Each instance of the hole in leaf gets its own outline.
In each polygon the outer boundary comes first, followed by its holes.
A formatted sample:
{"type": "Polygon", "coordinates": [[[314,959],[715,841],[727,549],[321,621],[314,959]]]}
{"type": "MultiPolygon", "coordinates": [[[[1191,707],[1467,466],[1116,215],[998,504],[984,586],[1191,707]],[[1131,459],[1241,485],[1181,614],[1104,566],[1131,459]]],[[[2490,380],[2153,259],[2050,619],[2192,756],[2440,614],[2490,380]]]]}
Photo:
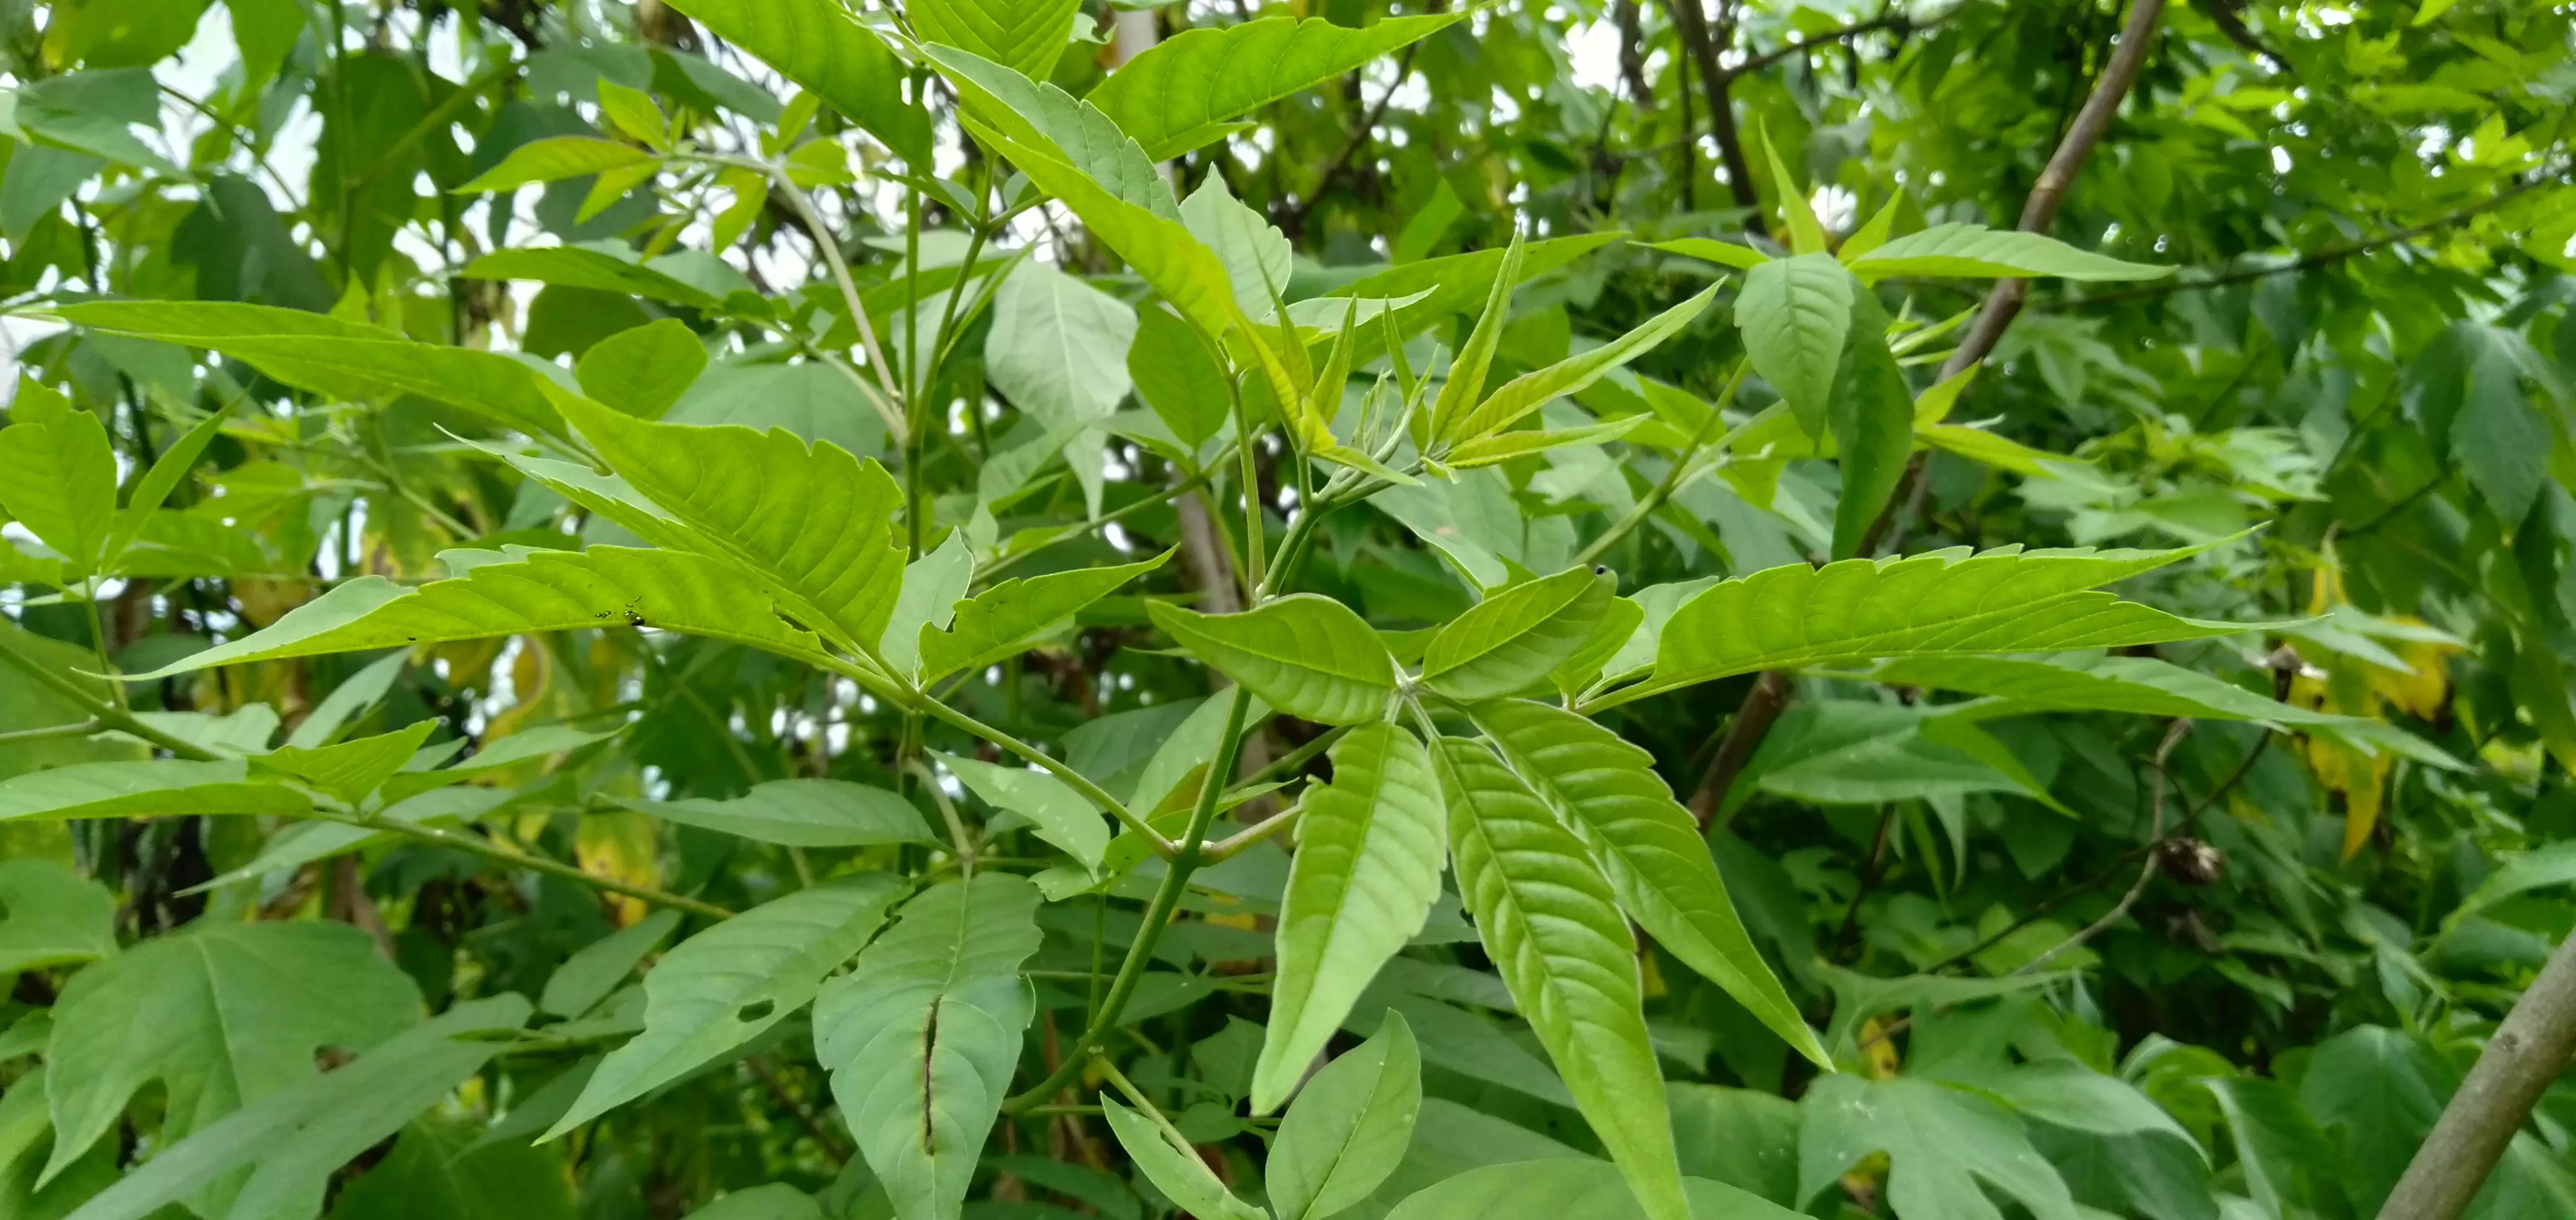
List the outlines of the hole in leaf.
{"type": "Polygon", "coordinates": [[[775,1005],[773,1000],[764,998],[744,1005],[737,1011],[737,1020],[744,1022],[753,1022],[766,1018],[774,1011],[775,1005]]]}

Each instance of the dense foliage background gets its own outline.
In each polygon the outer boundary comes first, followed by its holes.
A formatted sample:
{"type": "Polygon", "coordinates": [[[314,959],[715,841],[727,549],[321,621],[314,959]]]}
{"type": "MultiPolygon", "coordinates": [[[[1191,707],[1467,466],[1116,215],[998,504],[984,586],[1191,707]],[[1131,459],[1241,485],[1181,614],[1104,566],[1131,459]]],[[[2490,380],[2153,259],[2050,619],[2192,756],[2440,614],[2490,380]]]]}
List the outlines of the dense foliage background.
{"type": "MultiPolygon", "coordinates": [[[[2278,1220],[2373,1216],[2501,1018],[2576,921],[2576,541],[2575,18],[2532,0],[2365,4],[2039,0],[1275,5],[786,0],[0,0],[0,286],[17,367],[0,472],[0,1217],[434,1217],[1607,1216],[1696,1214],[2278,1220]],[[1973,591],[1813,562],[2008,546],[2180,549],[2164,556],[1935,558],[1885,573],[2004,573],[1973,591]],[[1622,873],[1620,826],[1683,836],[1665,875],[1622,873]],[[1593,782],[1632,819],[1560,828],[1593,782]],[[1292,941],[1327,894],[1337,941],[1292,941]]],[[[2576,1087],[2549,1089],[2469,1214],[2576,1216],[2576,1087]]]]}

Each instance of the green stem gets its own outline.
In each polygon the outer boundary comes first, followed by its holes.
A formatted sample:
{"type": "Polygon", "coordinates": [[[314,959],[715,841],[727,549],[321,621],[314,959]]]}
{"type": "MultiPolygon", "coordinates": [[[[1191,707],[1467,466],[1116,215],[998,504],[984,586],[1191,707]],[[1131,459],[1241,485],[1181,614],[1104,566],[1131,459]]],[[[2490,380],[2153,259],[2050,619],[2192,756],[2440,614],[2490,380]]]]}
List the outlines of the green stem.
{"type": "MultiPolygon", "coordinates": [[[[1185,834],[1169,860],[1166,875],[1149,903],[1142,925],[1098,1011],[1060,1066],[1042,1082],[1005,1103],[1006,1112],[1017,1113],[1054,1095],[1080,1073],[1085,1060],[1106,1055],[1105,1040],[1140,981],[1161,933],[1169,924],[1190,877],[1203,861],[1202,841],[1215,815],[1222,784],[1203,783],[1185,834]]],[[[1249,692],[1236,684],[1218,753],[1207,774],[1218,776],[1232,774],[1240,754],[1248,712],[1249,692]]]]}
{"type": "MultiPolygon", "coordinates": [[[[1146,838],[1158,855],[1169,857],[1175,853],[1175,846],[1125,805],[1079,771],[1001,729],[987,725],[925,693],[919,695],[919,710],[956,728],[990,742],[1046,770],[1133,831],[1146,838]]],[[[1209,794],[1212,800],[1215,789],[1210,785],[1209,794]]]]}
{"type": "Polygon", "coordinates": [[[1156,507],[1166,505],[1205,486],[1212,476],[1206,471],[1198,471],[1160,493],[1104,513],[1098,518],[1041,546],[1003,557],[976,571],[974,579],[978,586],[982,586],[1046,548],[1095,533],[1122,519],[1156,507]]]}
{"type": "Polygon", "coordinates": [[[1194,1147],[1149,1098],[1112,1063],[1105,1054],[1095,1054],[1094,1059],[1108,1081],[1151,1121],[1177,1151],[1188,1152],[1194,1147]]]}
{"type": "Polygon", "coordinates": [[[96,719],[86,719],[72,724],[25,729],[0,733],[0,745],[4,745],[68,737],[86,736],[97,731],[102,727],[96,719]]]}
{"type": "Polygon", "coordinates": [[[898,412],[906,399],[894,377],[836,237],[807,194],[788,175],[783,166],[734,158],[721,158],[720,163],[755,169],[768,175],[807,229],[824,260],[865,347],[886,401],[878,406],[900,441],[909,443],[908,423],[898,412]]]}
{"type": "MultiPolygon", "coordinates": [[[[1635,530],[1643,521],[1670,498],[1690,476],[1703,454],[1703,444],[1710,429],[1722,421],[1724,409],[1733,401],[1747,373],[1748,363],[1739,357],[1719,400],[1685,449],[1664,476],[1629,512],[1576,556],[1573,566],[1589,565],[1635,530]]],[[[1725,452],[1743,432],[1786,409],[1784,404],[1774,404],[1740,425],[1729,429],[1712,444],[1705,445],[1708,454],[1725,452]]]]}

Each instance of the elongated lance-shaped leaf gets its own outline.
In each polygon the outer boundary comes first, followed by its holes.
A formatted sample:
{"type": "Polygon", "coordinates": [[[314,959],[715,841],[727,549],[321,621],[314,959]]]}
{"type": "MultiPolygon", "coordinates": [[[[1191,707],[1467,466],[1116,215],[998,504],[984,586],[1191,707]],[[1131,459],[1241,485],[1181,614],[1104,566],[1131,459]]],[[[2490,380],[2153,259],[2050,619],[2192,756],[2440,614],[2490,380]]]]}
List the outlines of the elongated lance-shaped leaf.
{"type": "Polygon", "coordinates": [[[2077,249],[2044,235],[2013,230],[1992,230],[1976,224],[1940,224],[1887,242],[1850,261],[1853,272],[1872,279],[1892,276],[2009,277],[2049,277],[2083,281],[2158,279],[2174,274],[2174,267],[2135,263],[2077,249]]]}
{"type": "Polygon", "coordinates": [[[885,873],[842,877],[794,892],[733,917],[679,943],[645,977],[644,1031],[604,1058],[573,1105],[544,1135],[549,1140],[693,1071],[748,1042],[813,999],[827,974],[865,946],[878,930],[903,886],[885,873]]]}
{"type": "Polygon", "coordinates": [[[710,33],[760,58],[872,133],[905,160],[927,171],[933,142],[927,113],[905,102],[899,86],[904,74],[900,61],[880,37],[858,22],[837,0],[674,0],[671,7],[704,24],[710,33]]]}
{"type": "Polygon", "coordinates": [[[1525,247],[1521,235],[1516,232],[1503,258],[1476,324],[1451,365],[1432,407],[1429,430],[1432,437],[1445,442],[1459,435],[1459,428],[1482,395],[1485,381],[1508,317],[1510,300],[1520,278],[1520,267],[1525,247]]]}
{"type": "Polygon", "coordinates": [[[922,46],[921,53],[951,83],[975,119],[1027,149],[1050,154],[1085,174],[1115,197],[1167,219],[1180,219],[1169,185],[1145,150],[1088,100],[1077,99],[1051,83],[1041,83],[969,50],[933,43],[922,46]]]}
{"type": "MultiPolygon", "coordinates": [[[[601,250],[572,246],[503,250],[480,256],[458,273],[464,278],[483,280],[524,280],[631,295],[709,310],[722,306],[721,297],[655,269],[601,250]]],[[[668,319],[663,325],[682,325],[668,319]]]]}
{"type": "Polygon", "coordinates": [[[1110,567],[1078,569],[1029,578],[1005,580],[973,598],[955,602],[953,624],[946,632],[926,625],[920,631],[921,680],[926,683],[959,671],[979,668],[1022,652],[1029,643],[1135,577],[1163,566],[1173,552],[1167,551],[1150,560],[1110,567]]]}
{"type": "Polygon", "coordinates": [[[1721,285],[1712,284],[1702,292],[1666,310],[1610,342],[1513,379],[1455,421],[1452,430],[1438,439],[1455,445],[1501,432],[1556,397],[1577,393],[1611,371],[1648,352],[1692,323],[1710,304],[1721,285]]]}
{"type": "Polygon", "coordinates": [[[960,47],[1036,80],[1047,78],[1071,36],[1081,0],[912,0],[905,13],[922,41],[960,47]]]}
{"type": "Polygon", "coordinates": [[[1266,1167],[1266,1187],[1279,1220],[1323,1220],[1363,1201],[1404,1159],[1422,1103],[1420,1053],[1408,1022],[1391,1007],[1373,1036],[1315,1073],[1282,1121],[1266,1167]]]}
{"type": "Polygon", "coordinates": [[[1123,198],[1079,166],[1046,149],[1030,147],[979,121],[969,112],[960,119],[983,138],[1046,193],[1064,203],[1174,309],[1208,335],[1223,336],[1241,320],[1225,266],[1177,220],[1123,198]]]}
{"type": "Polygon", "coordinates": [[[1902,372],[1885,341],[1888,318],[1873,292],[1862,288],[1851,295],[1851,318],[1826,411],[1827,429],[1838,446],[1840,482],[1831,548],[1834,558],[1851,558],[1901,480],[1912,451],[1914,403],[1902,372]]]}
{"type": "Polygon", "coordinates": [[[1356,613],[1335,600],[1311,594],[1298,594],[1273,600],[1253,610],[1231,615],[1204,615],[1160,602],[1148,603],[1151,619],[1197,658],[1247,686],[1281,712],[1326,723],[1356,724],[1382,718],[1396,684],[1395,662],[1375,632],[1356,613]]]}
{"type": "Polygon", "coordinates": [[[1599,861],[1627,914],[1678,959],[1719,986],[1804,1056],[1830,1071],[1832,1061],[1752,942],[1733,906],[1697,823],[1653,768],[1651,755],[1587,718],[1541,703],[1511,700],[1478,704],[1470,714],[1515,772],[1554,809],[1599,861]]]}
{"type": "Polygon", "coordinates": [[[988,873],[959,884],[933,887],[904,905],[893,925],[860,955],[851,972],[827,984],[815,1003],[815,1054],[832,1073],[832,1088],[864,1158],[885,1185],[902,1220],[947,1220],[958,1215],[983,1146],[1000,1111],[1034,1007],[1029,985],[1017,972],[1043,939],[1034,919],[1041,900],[1035,887],[1019,877],[988,873]]]}
{"type": "Polygon", "coordinates": [[[1734,311],[1752,369],[1778,392],[1809,436],[1823,435],[1829,398],[1837,376],[1851,323],[1853,298],[1864,288],[1828,254],[1803,254],[1762,263],[1748,271],[1734,311]]]}
{"type": "Polygon", "coordinates": [[[1136,57],[1092,91],[1089,98],[1144,146],[1153,160],[1167,160],[1223,137],[1230,129],[1226,121],[1340,76],[1460,19],[1463,12],[1423,16],[1389,17],[1362,29],[1339,27],[1321,19],[1267,18],[1224,27],[1202,27],[1181,32],[1136,57]]]}
{"type": "Polygon", "coordinates": [[[1747,269],[1772,260],[1770,255],[1746,245],[1707,238],[1683,238],[1644,244],[1649,248],[1683,255],[1738,269],[1747,269]]]}
{"type": "Polygon", "coordinates": [[[1451,469],[1470,469],[1492,465],[1556,448],[1573,445],[1595,445],[1618,439],[1651,419],[1650,415],[1640,414],[1565,429],[1505,431],[1463,442],[1449,451],[1441,461],[1451,469]]]}
{"type": "Polygon", "coordinates": [[[1790,234],[1790,244],[1794,255],[1822,254],[1829,249],[1829,242],[1810,204],[1784,162],[1779,147],[1764,129],[1761,139],[1775,194],[1790,234]]]}
{"type": "Polygon", "coordinates": [[[1116,1139],[1148,1181],[1189,1215],[1206,1220],[1266,1220],[1264,1212],[1233,1195],[1191,1148],[1165,1132],[1162,1125],[1105,1094],[1100,1099],[1104,1117],[1116,1139]]]}
{"type": "Polygon", "coordinates": [[[501,353],[413,342],[384,329],[299,310],[224,302],[180,301],[96,301],[63,306],[52,312],[64,321],[95,330],[207,349],[242,360],[286,385],[350,401],[408,393],[453,406],[529,434],[560,434],[564,426],[539,385],[542,375],[525,363],[501,353]]]}
{"type": "Polygon", "coordinates": [[[1680,607],[1664,627],[1652,678],[1591,703],[1596,708],[1719,677],[1765,669],[1918,656],[2036,652],[2137,645],[2222,636],[2264,626],[2188,619],[2095,590],[2101,586],[2176,562],[2220,543],[2172,550],[2022,550],[2014,546],[1978,553],[1959,547],[1906,558],[1844,560],[1817,568],[1791,564],[1717,584],[1680,607]]]}
{"type": "Polygon", "coordinates": [[[746,583],[723,561],[668,551],[596,546],[582,552],[518,551],[515,561],[480,563],[465,575],[410,588],[371,575],[346,582],[247,637],[205,650],[130,681],[146,681],[225,664],[582,628],[651,627],[724,639],[802,658],[821,655],[815,637],[780,620],[770,596],[746,583]]]}
{"type": "Polygon", "coordinates": [[[71,1213],[83,1220],[137,1220],[171,1213],[183,1201],[223,1220],[253,1220],[320,1213],[332,1174],[431,1108],[508,1047],[531,1010],[523,996],[506,994],[456,1003],[451,1009],[365,1052],[339,1069],[241,1109],[165,1148],[71,1213]],[[226,1179],[247,1168],[236,1189],[226,1179]]]}
{"type": "Polygon", "coordinates": [[[1424,744],[1403,728],[1381,722],[1356,729],[1332,747],[1333,779],[1307,788],[1299,801],[1297,839],[1277,932],[1278,973],[1273,986],[1268,1032],[1254,1073],[1252,1097],[1255,1113],[1268,1113],[1285,1100],[1315,1056],[1322,1051],[1380,967],[1421,930],[1438,895],[1445,856],[1440,791],[1424,744]]]}
{"type": "Polygon", "coordinates": [[[233,403],[226,403],[196,424],[161,453],[134,488],[105,553],[111,560],[124,551],[196,464],[231,413],[233,403]]]}
{"type": "Polygon", "coordinates": [[[345,801],[354,802],[372,792],[404,767],[441,722],[424,720],[393,732],[320,747],[286,746],[251,759],[252,772],[281,775],[345,801]]]}
{"type": "Polygon", "coordinates": [[[1434,747],[1438,774],[1449,809],[1449,836],[1461,897],[1505,983],[1584,1115],[1620,1169],[1650,1220],[1689,1220],[1660,1073],[1643,1018],[1642,978],[1632,937],[1608,878],[1554,812],[1487,748],[1474,741],[1445,737],[1434,747]]]}
{"type": "Polygon", "coordinates": [[[455,189],[460,194],[478,194],[599,175],[605,180],[650,173],[659,159],[649,151],[620,141],[587,136],[557,136],[532,140],[513,149],[498,164],[455,189]]]}
{"type": "Polygon", "coordinates": [[[559,404],[573,425],[627,484],[694,531],[697,548],[756,573],[792,599],[789,608],[827,616],[816,625],[856,652],[867,653],[880,638],[898,595],[905,558],[892,529],[904,496],[882,467],[825,441],[810,445],[786,429],[668,424],[639,420],[586,400],[566,397],[559,404]]]}
{"type": "Polygon", "coordinates": [[[919,811],[911,802],[886,789],[841,780],[794,778],[761,782],[741,796],[729,799],[689,798],[666,801],[618,801],[624,807],[657,818],[763,842],[802,847],[844,847],[898,843],[939,843],[919,811]]]}
{"type": "Polygon", "coordinates": [[[1495,593],[1442,628],[1429,644],[1422,665],[1423,681],[1432,689],[1456,699],[1472,701],[1514,693],[1540,682],[1584,645],[1616,596],[1615,579],[1605,569],[1579,567],[1495,593]]]}
{"type": "Polygon", "coordinates": [[[201,762],[175,759],[155,761],[116,760],[74,764],[0,779],[0,822],[18,819],[61,819],[239,814],[294,816],[312,810],[309,796],[280,784],[252,781],[247,763],[237,759],[201,762]]]}

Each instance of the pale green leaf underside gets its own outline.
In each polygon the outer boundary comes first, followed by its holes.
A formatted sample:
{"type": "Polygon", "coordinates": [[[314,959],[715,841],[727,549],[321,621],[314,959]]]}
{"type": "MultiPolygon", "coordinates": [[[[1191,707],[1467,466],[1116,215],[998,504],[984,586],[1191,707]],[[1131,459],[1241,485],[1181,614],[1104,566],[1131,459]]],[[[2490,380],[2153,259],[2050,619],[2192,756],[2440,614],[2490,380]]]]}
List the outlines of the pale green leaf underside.
{"type": "Polygon", "coordinates": [[[1375,1035],[1314,1073],[1280,1124],[1265,1167],[1267,1192],[1278,1220],[1324,1220],[1362,1202],[1404,1160],[1422,1104],[1420,1053],[1410,1026],[1400,1013],[1390,1008],[1375,1035]]]}
{"type": "Polygon", "coordinates": [[[905,10],[917,34],[925,41],[960,47],[1034,79],[1046,79],[1069,40],[1080,0],[914,0],[905,10]]]}
{"type": "Polygon", "coordinates": [[[1038,836],[1067,853],[1088,870],[1098,870],[1111,837],[1101,811],[1063,780],[1047,772],[931,751],[967,788],[993,806],[1028,818],[1038,836]]]}
{"type": "Polygon", "coordinates": [[[1563,817],[1601,865],[1625,910],[1660,944],[1695,971],[1717,984],[1796,1050],[1820,1066],[1832,1066],[1820,1042],[1749,938],[1696,824],[1651,765],[1651,755],[1584,717],[1553,706],[1528,701],[1498,701],[1473,708],[1473,720],[1487,733],[1512,768],[1563,817]]]}
{"type": "Polygon", "coordinates": [[[927,170],[932,147],[928,114],[902,100],[902,65],[882,39],[859,23],[837,0],[673,0],[671,7],[704,24],[712,34],[764,60],[790,80],[808,89],[881,139],[901,157],[927,170]]]}
{"type": "Polygon", "coordinates": [[[1179,219],[1170,186],[1145,150],[1087,100],[1076,99],[1052,83],[1041,83],[973,51],[932,43],[921,51],[958,90],[961,99],[981,122],[1030,149],[1050,153],[1079,170],[1117,198],[1167,219],[1179,219]]]}
{"type": "Polygon", "coordinates": [[[2085,281],[2161,279],[2174,273],[2174,267],[2134,263],[2077,249],[2044,235],[1965,224],[1941,224],[1888,242],[1854,259],[1850,269],[1863,276],[2004,277],[2048,277],[2085,281]]]}
{"type": "Polygon", "coordinates": [[[602,546],[579,552],[528,551],[513,562],[479,563],[467,575],[409,588],[372,575],[348,581],[248,637],[199,652],[164,668],[129,679],[141,682],[224,664],[581,628],[648,627],[729,640],[794,656],[819,655],[815,637],[780,620],[769,595],[750,587],[722,561],[666,551],[602,546]]]}
{"type": "Polygon", "coordinates": [[[1426,748],[1409,731],[1380,722],[1356,729],[1332,748],[1333,779],[1307,788],[1300,800],[1298,838],[1277,930],[1278,973],[1272,989],[1269,1029],[1253,1077],[1254,1112],[1267,1113],[1284,1101],[1316,1054],[1320,1053],[1382,965],[1420,931],[1439,893],[1445,854],[1440,790],[1426,748]]]}
{"type": "Polygon", "coordinates": [[[1681,606],[1665,627],[1650,680],[1614,693],[1596,707],[1719,677],[1767,669],[1929,655],[2035,652],[2134,645],[2222,636],[2260,626],[2186,619],[2094,589],[2204,551],[2206,546],[2167,551],[1997,550],[1971,554],[1965,547],[1888,560],[1847,560],[1816,568],[1792,564],[1720,583],[1681,606]]]}
{"type": "Polygon", "coordinates": [[[981,1151],[1000,1110],[1034,1009],[1029,986],[1017,972],[1043,939],[1034,921],[1041,900],[1037,889],[1019,877],[987,873],[961,884],[933,887],[903,906],[895,923],[860,955],[850,973],[829,983],[815,1001],[814,1032],[817,1059],[831,1071],[834,1095],[868,1165],[885,1185],[902,1220],[944,1220],[958,1215],[981,1151]]]}
{"type": "Polygon", "coordinates": [[[1099,1099],[1107,1125],[1147,1180],[1187,1213],[1203,1220],[1268,1220],[1264,1212],[1234,1196],[1200,1159],[1197,1151],[1177,1145],[1152,1120],[1105,1094],[1099,1099]]]}
{"type": "Polygon", "coordinates": [[[1374,631],[1347,606],[1319,595],[1298,594],[1272,600],[1255,610],[1230,615],[1204,615],[1159,602],[1148,604],[1153,621],[1202,661],[1242,683],[1281,712],[1324,723],[1355,724],[1382,718],[1395,685],[1395,663],[1374,631]]]}
{"type": "Polygon", "coordinates": [[[106,886],[82,876],[65,863],[41,857],[0,861],[0,955],[0,975],[88,961],[115,954],[119,948],[114,929],[119,899],[106,886]]]}
{"type": "Polygon", "coordinates": [[[690,798],[667,801],[619,801],[625,807],[652,817],[763,842],[800,847],[843,847],[914,842],[938,842],[919,811],[910,802],[885,789],[840,780],[797,778],[760,782],[743,795],[730,799],[690,798]]]}
{"type": "Polygon", "coordinates": [[[107,553],[116,522],[117,465],[109,437],[96,416],[85,410],[70,410],[45,420],[24,419],[0,430],[0,508],[62,556],[74,576],[97,572],[112,556],[107,553]]]}
{"type": "Polygon", "coordinates": [[[1661,1076],[1642,1013],[1642,980],[1629,927],[1608,879],[1548,806],[1480,743],[1445,737],[1437,746],[1438,774],[1449,808],[1449,836],[1461,897],[1490,956],[1583,1114],[1624,1174],[1650,1220],[1688,1220],[1661,1076]]]}
{"type": "Polygon", "coordinates": [[[545,1135],[548,1140],[677,1079],[755,1037],[813,999],[825,976],[861,949],[877,931],[901,886],[892,876],[873,873],[840,878],[791,893],[719,923],[674,947],[645,977],[644,1031],[606,1056],[572,1106],[545,1135]]]}
{"type": "Polygon", "coordinates": [[[1747,272],[1734,312],[1752,368],[1785,399],[1810,435],[1819,434],[1851,324],[1853,295],[1863,289],[1830,255],[1804,254],[1759,264],[1747,272]]]}
{"type": "Polygon", "coordinates": [[[1220,337],[1236,327],[1241,315],[1234,302],[1231,282],[1222,264],[1176,220],[1123,198],[1053,152],[1012,140],[964,115],[969,128],[981,126],[985,140],[1047,194],[1064,203],[1149,286],[1204,334],[1220,337]]]}
{"type": "Polygon", "coordinates": [[[1221,137],[1229,120],[1339,76],[1456,21],[1463,13],[1387,18],[1363,29],[1340,27],[1320,19],[1267,18],[1224,27],[1184,30],[1135,58],[1092,91],[1088,98],[1159,160],[1169,159],[1221,137]]]}

